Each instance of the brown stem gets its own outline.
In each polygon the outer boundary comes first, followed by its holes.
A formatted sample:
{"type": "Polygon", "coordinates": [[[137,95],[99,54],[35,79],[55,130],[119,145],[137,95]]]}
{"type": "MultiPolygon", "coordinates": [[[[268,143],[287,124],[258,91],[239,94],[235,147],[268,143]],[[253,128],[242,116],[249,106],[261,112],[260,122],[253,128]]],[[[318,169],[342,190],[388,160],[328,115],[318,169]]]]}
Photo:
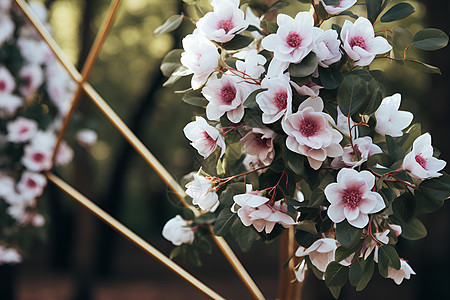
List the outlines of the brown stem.
{"type": "Polygon", "coordinates": [[[316,26],[320,26],[320,25],[323,21],[319,16],[318,12],[320,5],[320,0],[311,0],[311,4],[313,5],[314,9],[313,17],[314,19],[314,25],[316,26]]]}

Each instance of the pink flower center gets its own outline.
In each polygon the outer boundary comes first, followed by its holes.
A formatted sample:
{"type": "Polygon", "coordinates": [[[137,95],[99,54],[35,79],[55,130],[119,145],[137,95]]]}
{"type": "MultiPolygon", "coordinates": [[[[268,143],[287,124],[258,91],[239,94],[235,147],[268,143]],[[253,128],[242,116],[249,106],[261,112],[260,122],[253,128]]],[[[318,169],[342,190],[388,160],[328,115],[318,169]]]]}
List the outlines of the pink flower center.
{"type": "Polygon", "coordinates": [[[231,102],[235,99],[236,95],[236,89],[234,86],[230,85],[223,86],[220,92],[221,101],[227,104],[231,104],[231,102]]]}
{"type": "Polygon", "coordinates": [[[216,142],[205,130],[203,133],[205,140],[205,147],[210,146],[215,144],[216,142]]]}
{"type": "Polygon", "coordinates": [[[286,109],[287,103],[287,93],[283,91],[281,92],[276,94],[275,97],[275,104],[279,110],[281,110],[286,109]]]}
{"type": "Polygon", "coordinates": [[[352,49],[356,46],[366,50],[366,43],[363,37],[359,36],[354,36],[350,41],[350,45],[352,49]]]}
{"type": "Polygon", "coordinates": [[[311,119],[303,119],[300,124],[300,128],[299,129],[302,135],[309,137],[315,135],[319,129],[315,121],[311,119]]]}
{"type": "Polygon", "coordinates": [[[32,160],[35,162],[40,163],[44,161],[45,157],[45,155],[41,153],[37,152],[39,153],[34,153],[32,156],[32,160]]]}
{"type": "Polygon", "coordinates": [[[418,154],[418,155],[415,156],[415,159],[418,164],[423,168],[426,170],[428,170],[426,166],[427,166],[427,162],[425,158],[424,158],[418,154]]]}
{"type": "Polygon", "coordinates": [[[298,48],[300,45],[301,47],[302,40],[303,40],[299,34],[294,32],[290,32],[286,38],[286,42],[289,46],[293,48],[298,48]]]}
{"type": "Polygon", "coordinates": [[[19,134],[24,134],[28,132],[29,130],[29,128],[27,127],[22,127],[21,129],[20,127],[19,134]]]}
{"type": "Polygon", "coordinates": [[[27,187],[31,189],[35,188],[37,185],[37,183],[33,180],[29,178],[28,180],[27,178],[26,185],[27,187]]]}
{"type": "Polygon", "coordinates": [[[345,190],[343,195],[343,199],[346,204],[347,207],[354,208],[358,206],[362,198],[361,192],[357,190],[345,190]]]}
{"type": "Polygon", "coordinates": [[[6,84],[2,79],[0,82],[0,92],[2,92],[6,90],[6,84]]]}
{"type": "Polygon", "coordinates": [[[227,33],[232,29],[234,28],[234,23],[233,25],[232,19],[227,19],[229,20],[224,19],[226,20],[220,20],[218,24],[218,29],[222,29],[227,33]]]}
{"type": "Polygon", "coordinates": [[[27,75],[22,78],[24,82],[25,87],[29,88],[31,85],[32,81],[32,77],[29,75],[27,75]]]}

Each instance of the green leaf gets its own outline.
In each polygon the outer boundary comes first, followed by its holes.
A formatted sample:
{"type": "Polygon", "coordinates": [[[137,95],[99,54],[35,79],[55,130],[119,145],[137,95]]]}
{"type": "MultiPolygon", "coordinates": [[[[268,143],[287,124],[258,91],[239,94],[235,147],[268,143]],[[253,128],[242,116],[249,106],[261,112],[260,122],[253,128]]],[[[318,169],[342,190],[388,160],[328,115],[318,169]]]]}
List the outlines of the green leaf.
{"type": "Polygon", "coordinates": [[[277,32],[278,28],[278,24],[275,22],[270,22],[266,20],[262,20],[261,23],[261,27],[266,28],[269,32],[269,33],[273,34],[277,32]]]}
{"type": "Polygon", "coordinates": [[[283,147],[284,152],[283,153],[283,158],[284,158],[287,165],[294,173],[298,175],[303,174],[305,168],[304,165],[304,156],[298,154],[289,150],[290,149],[284,148],[283,147]]]}
{"type": "Polygon", "coordinates": [[[420,49],[428,51],[432,51],[440,49],[446,47],[448,44],[449,38],[446,33],[441,30],[434,28],[427,28],[420,31],[415,34],[412,40],[412,45],[420,49]]]}
{"type": "Polygon", "coordinates": [[[237,217],[236,213],[231,212],[229,208],[224,208],[219,214],[214,226],[214,234],[218,236],[224,236],[228,234],[233,224],[237,217]]]}
{"type": "Polygon", "coordinates": [[[348,10],[346,11],[342,11],[344,12],[339,13],[339,16],[348,16],[354,19],[358,19],[359,17],[359,16],[348,10]]]}
{"type": "Polygon", "coordinates": [[[374,259],[374,252],[372,252],[372,254],[365,260],[360,261],[363,270],[361,278],[359,282],[356,287],[356,291],[361,291],[365,288],[372,277],[374,272],[374,268],[375,264],[374,259]]]}
{"type": "Polygon", "coordinates": [[[203,96],[200,90],[193,90],[195,91],[190,91],[185,94],[182,99],[185,102],[191,105],[201,107],[206,107],[208,103],[208,102],[203,96]]]}
{"type": "Polygon", "coordinates": [[[414,8],[412,5],[408,3],[403,2],[395,5],[388,10],[380,19],[380,21],[384,23],[396,21],[405,18],[410,15],[414,12],[414,8]]]}
{"type": "Polygon", "coordinates": [[[349,272],[349,281],[351,285],[356,287],[360,281],[363,274],[363,270],[361,265],[359,261],[361,259],[357,259],[351,266],[349,272]]]}
{"type": "Polygon", "coordinates": [[[346,267],[336,262],[331,262],[327,267],[325,274],[325,282],[327,286],[332,292],[334,297],[337,298],[339,295],[340,288],[344,286],[348,279],[349,267],[346,267]],[[337,295],[335,295],[331,289],[332,288],[337,288],[337,295]]]}
{"type": "Polygon", "coordinates": [[[404,52],[407,47],[409,47],[412,41],[413,36],[411,32],[406,28],[405,27],[397,26],[392,30],[393,34],[392,35],[392,39],[391,43],[394,49],[394,57],[398,59],[402,59],[404,56],[404,52]]]}
{"type": "Polygon", "coordinates": [[[199,257],[198,251],[194,250],[196,249],[190,245],[187,245],[186,249],[185,247],[185,253],[186,257],[191,264],[195,266],[200,267],[201,265],[201,261],[199,257]]]}
{"type": "Polygon", "coordinates": [[[318,234],[317,230],[315,226],[315,222],[314,222],[311,220],[303,220],[296,225],[296,229],[302,230],[306,232],[308,232],[314,235],[316,235],[318,234]]]}
{"type": "Polygon", "coordinates": [[[401,236],[409,240],[418,240],[423,238],[427,236],[427,231],[425,227],[421,221],[415,218],[408,222],[400,224],[402,228],[402,232],[401,236]]]}
{"type": "Polygon", "coordinates": [[[383,98],[383,94],[384,88],[381,84],[381,83],[374,79],[373,79],[369,81],[368,88],[368,96],[366,102],[362,107],[363,108],[361,112],[361,114],[366,115],[370,115],[374,113],[378,108],[380,105],[383,98]]]}
{"type": "Polygon", "coordinates": [[[426,180],[422,182],[419,186],[419,190],[423,193],[424,196],[431,200],[436,201],[442,201],[448,199],[450,196],[450,176],[447,174],[445,174],[440,177],[426,180]]]}
{"type": "Polygon", "coordinates": [[[318,65],[318,61],[317,57],[314,52],[310,52],[302,61],[296,64],[290,64],[289,69],[288,69],[291,76],[296,77],[305,77],[311,75],[317,69],[318,65]]]}
{"type": "Polygon", "coordinates": [[[339,107],[345,116],[350,116],[357,112],[363,103],[367,93],[367,86],[363,81],[360,76],[352,75],[347,75],[342,82],[338,88],[337,99],[339,107]]]}
{"type": "Polygon", "coordinates": [[[181,24],[183,20],[184,16],[182,15],[174,15],[170,17],[169,17],[164,24],[155,29],[154,34],[157,36],[166,33],[171,32],[178,28],[181,24]]]}
{"type": "Polygon", "coordinates": [[[251,109],[255,109],[259,107],[256,101],[256,96],[261,92],[265,91],[267,89],[258,89],[254,91],[247,97],[247,98],[244,102],[244,106],[251,109]]]}
{"type": "Polygon", "coordinates": [[[163,59],[160,68],[164,76],[168,77],[177,69],[181,66],[181,61],[180,63],[181,54],[185,51],[181,49],[174,49],[167,53],[163,59]]]}
{"type": "Polygon", "coordinates": [[[414,59],[408,59],[403,63],[408,67],[410,67],[415,69],[418,71],[426,73],[437,74],[441,75],[442,74],[440,69],[439,68],[425,63],[414,59]]]}
{"type": "Polygon", "coordinates": [[[378,191],[379,193],[382,197],[385,203],[386,207],[389,207],[392,203],[394,199],[394,194],[391,188],[385,188],[378,191]]]}
{"type": "Polygon", "coordinates": [[[320,238],[320,236],[312,234],[308,232],[300,230],[297,230],[295,234],[295,238],[298,244],[306,248],[310,247],[316,240],[320,238]]]}
{"type": "Polygon", "coordinates": [[[414,124],[406,130],[405,134],[408,134],[408,138],[403,142],[402,147],[405,151],[409,150],[412,146],[415,139],[421,135],[421,124],[419,123],[415,123],[417,124],[414,124]]]}
{"type": "Polygon", "coordinates": [[[399,217],[405,222],[407,222],[414,218],[416,214],[416,203],[414,197],[408,192],[406,192],[394,200],[392,206],[394,214],[399,217]]]}
{"type": "Polygon", "coordinates": [[[232,227],[231,232],[234,238],[235,238],[239,245],[242,251],[245,252],[249,251],[254,242],[259,238],[259,236],[253,226],[245,227],[240,221],[236,221],[232,227]]]}
{"type": "Polygon", "coordinates": [[[348,257],[357,251],[364,241],[364,240],[361,239],[355,246],[350,249],[348,249],[342,246],[340,246],[336,249],[335,256],[335,260],[336,262],[340,262],[348,257]]]}
{"type": "Polygon", "coordinates": [[[341,73],[335,68],[331,66],[328,68],[319,67],[319,77],[321,81],[322,86],[326,89],[331,90],[338,88],[341,82],[341,73]]]}
{"type": "Polygon", "coordinates": [[[362,235],[363,229],[357,228],[350,225],[347,221],[344,221],[337,224],[336,225],[336,237],[340,244],[346,248],[350,249],[360,241],[362,235]]]}
{"type": "Polygon", "coordinates": [[[208,212],[208,213],[203,214],[198,217],[194,219],[194,223],[197,224],[212,224],[216,219],[216,215],[208,212]]]}
{"type": "Polygon", "coordinates": [[[324,0],[325,5],[339,6],[340,4],[340,0],[324,0]]]}
{"type": "Polygon", "coordinates": [[[422,194],[419,190],[415,190],[414,197],[416,201],[416,205],[419,213],[426,214],[431,213],[443,206],[444,202],[445,201],[437,201],[428,199],[427,197],[422,194]]]}
{"type": "Polygon", "coordinates": [[[233,39],[228,42],[223,44],[223,47],[228,50],[236,50],[241,49],[246,47],[254,41],[255,40],[251,37],[239,34],[236,34],[233,39]]]}
{"type": "MultiPolygon", "coordinates": [[[[383,245],[379,247],[378,252],[378,256],[379,264],[392,267],[393,268],[397,270],[399,270],[401,266],[400,259],[395,248],[391,245],[383,245]]],[[[386,274],[385,278],[387,276],[387,272],[386,274]]]]}
{"type": "Polygon", "coordinates": [[[249,25],[246,30],[251,32],[255,31],[261,34],[261,35],[265,35],[265,33],[255,26],[253,25],[249,25]]]}
{"type": "Polygon", "coordinates": [[[382,10],[381,11],[382,0],[366,0],[365,2],[366,6],[367,14],[368,19],[373,23],[375,22],[382,10]]]}

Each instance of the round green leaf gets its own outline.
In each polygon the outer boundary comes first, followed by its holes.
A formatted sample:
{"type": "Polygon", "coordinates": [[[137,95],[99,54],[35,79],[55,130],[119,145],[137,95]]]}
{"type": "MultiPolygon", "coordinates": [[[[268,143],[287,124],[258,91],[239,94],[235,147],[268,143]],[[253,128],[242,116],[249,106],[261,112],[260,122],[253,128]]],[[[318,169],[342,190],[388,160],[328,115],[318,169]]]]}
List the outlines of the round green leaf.
{"type": "Polygon", "coordinates": [[[440,49],[448,45],[449,38],[446,33],[441,30],[434,28],[426,28],[416,33],[412,41],[412,45],[420,49],[428,51],[432,51],[440,49]]]}
{"type": "Polygon", "coordinates": [[[169,17],[164,24],[155,29],[154,34],[158,36],[159,35],[173,31],[178,28],[181,24],[183,20],[183,15],[174,15],[170,17],[169,17]]]}
{"type": "Polygon", "coordinates": [[[317,68],[318,64],[318,60],[316,56],[312,51],[311,53],[306,56],[302,61],[296,64],[290,64],[289,69],[290,75],[294,77],[305,77],[311,75],[317,68]]]}
{"type": "Polygon", "coordinates": [[[403,2],[397,4],[392,7],[381,17],[380,21],[384,23],[391,22],[403,19],[410,15],[414,12],[414,8],[411,4],[403,2]]]}

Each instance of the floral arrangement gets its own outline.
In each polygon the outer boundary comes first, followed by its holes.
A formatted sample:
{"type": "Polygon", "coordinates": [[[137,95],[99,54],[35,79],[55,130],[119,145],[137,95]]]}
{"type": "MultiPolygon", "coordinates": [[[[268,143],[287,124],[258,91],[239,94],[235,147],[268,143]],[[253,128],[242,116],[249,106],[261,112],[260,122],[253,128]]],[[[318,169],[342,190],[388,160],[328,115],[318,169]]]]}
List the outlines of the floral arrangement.
{"type": "MultiPolygon", "coordinates": [[[[55,152],[54,162],[56,166],[67,165],[74,157],[73,149],[64,141],[60,143],[57,152],[55,148],[57,140],[57,134],[70,107],[76,85],[48,47],[22,13],[19,8],[13,5],[11,0],[0,0],[0,7],[0,264],[20,262],[22,253],[28,248],[33,237],[42,236],[41,228],[45,223],[45,207],[39,200],[48,181],[43,173],[53,167],[53,153],[55,152]]],[[[34,12],[48,28],[46,8],[39,2],[30,2],[30,6],[34,12]]],[[[95,141],[95,132],[85,129],[78,132],[79,143],[90,144],[95,141]]]]}
{"type": "Polygon", "coordinates": [[[299,247],[296,254],[300,262],[293,271],[299,281],[303,281],[307,268],[324,281],[336,299],[347,280],[359,291],[364,289],[372,277],[376,264],[380,274],[398,284],[415,273],[407,261],[398,255],[395,246],[399,237],[414,240],[426,237],[426,229],[417,216],[437,210],[450,195],[450,177],[443,170],[447,162],[437,158],[429,133],[422,133],[420,124],[413,123],[413,114],[400,109],[402,94],[384,95],[383,71],[370,69],[374,59],[389,60],[403,65],[414,66],[431,73],[440,73],[439,69],[408,56],[411,46],[428,52],[447,46],[448,38],[440,29],[426,28],[413,34],[401,27],[377,31],[377,26],[406,18],[414,12],[414,7],[405,1],[391,6],[389,0],[365,0],[366,15],[360,16],[348,10],[356,4],[356,0],[298,1],[309,5],[310,11],[297,11],[287,8],[288,15],[278,10],[290,4],[285,1],[276,1],[272,6],[252,1],[242,4],[237,0],[213,0],[206,15],[196,1],[185,1],[195,13],[192,17],[174,15],[155,31],[159,34],[176,29],[186,18],[196,25],[194,32],[183,39],[183,48],[168,52],[160,68],[169,79],[164,85],[169,86],[184,77],[190,79],[190,87],[184,91],[183,101],[201,108],[199,115],[184,127],[184,133],[191,144],[205,160],[201,170],[185,177],[188,199],[196,211],[184,210],[185,214],[169,220],[163,230],[163,236],[177,246],[171,256],[184,255],[193,263],[199,263],[198,252],[210,250],[203,224],[212,224],[216,235],[234,237],[245,252],[257,240],[269,242],[280,236],[286,228],[293,226],[299,247]]]}

